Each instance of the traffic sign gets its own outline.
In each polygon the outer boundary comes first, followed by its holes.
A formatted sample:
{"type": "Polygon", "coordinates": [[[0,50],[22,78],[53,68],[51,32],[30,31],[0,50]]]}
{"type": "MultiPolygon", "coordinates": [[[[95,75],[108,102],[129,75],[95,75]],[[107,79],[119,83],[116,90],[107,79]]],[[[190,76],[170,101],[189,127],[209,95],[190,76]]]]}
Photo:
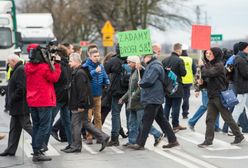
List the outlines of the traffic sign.
{"type": "Polygon", "coordinates": [[[103,34],[103,38],[102,36],[103,42],[103,46],[108,47],[110,47],[114,45],[114,34],[103,34]]]}
{"type": "Polygon", "coordinates": [[[115,31],[110,21],[106,21],[102,29],[101,30],[102,34],[114,34],[115,32],[115,31]]]}
{"type": "Polygon", "coordinates": [[[101,28],[102,35],[103,33],[102,39],[104,48],[105,47],[112,47],[114,44],[114,35],[115,31],[110,21],[109,21],[105,22],[105,23],[102,29],[101,28]]]}
{"type": "Polygon", "coordinates": [[[221,34],[211,34],[211,41],[222,41],[223,39],[223,35],[221,34]]]}
{"type": "Polygon", "coordinates": [[[80,41],[79,45],[83,47],[88,47],[90,43],[87,41],[80,41]]]}

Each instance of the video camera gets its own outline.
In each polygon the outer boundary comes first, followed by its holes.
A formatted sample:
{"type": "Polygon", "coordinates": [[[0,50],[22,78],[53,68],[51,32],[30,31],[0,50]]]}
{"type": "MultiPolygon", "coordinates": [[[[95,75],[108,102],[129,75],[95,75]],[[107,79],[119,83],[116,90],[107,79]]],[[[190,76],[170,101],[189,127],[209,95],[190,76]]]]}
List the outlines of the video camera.
{"type": "Polygon", "coordinates": [[[29,57],[30,61],[31,62],[36,64],[41,63],[47,63],[52,71],[56,70],[55,69],[54,64],[53,66],[53,61],[57,61],[56,58],[58,50],[59,52],[58,46],[54,44],[49,42],[49,44],[45,47],[39,46],[31,50],[29,57]]]}

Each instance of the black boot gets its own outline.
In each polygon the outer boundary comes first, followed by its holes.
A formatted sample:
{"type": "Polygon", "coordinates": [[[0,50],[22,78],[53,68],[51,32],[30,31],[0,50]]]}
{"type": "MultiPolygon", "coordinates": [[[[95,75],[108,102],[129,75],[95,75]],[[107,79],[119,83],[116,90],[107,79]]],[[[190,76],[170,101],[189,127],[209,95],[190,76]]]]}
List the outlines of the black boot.
{"type": "Polygon", "coordinates": [[[123,138],[127,138],[128,137],[125,133],[122,127],[121,127],[119,131],[119,135],[123,136],[121,137],[123,138]]]}
{"type": "Polygon", "coordinates": [[[119,142],[118,137],[111,137],[111,141],[108,142],[107,146],[119,146],[119,142]]]}

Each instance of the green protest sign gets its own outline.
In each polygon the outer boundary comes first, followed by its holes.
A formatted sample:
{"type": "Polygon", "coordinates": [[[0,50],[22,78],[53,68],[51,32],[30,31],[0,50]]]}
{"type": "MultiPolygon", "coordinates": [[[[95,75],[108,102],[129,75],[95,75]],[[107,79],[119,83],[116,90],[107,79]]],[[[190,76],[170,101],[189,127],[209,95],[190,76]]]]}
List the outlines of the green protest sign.
{"type": "Polygon", "coordinates": [[[154,53],[152,52],[151,39],[150,32],[147,28],[146,30],[136,30],[132,31],[120,32],[117,34],[118,38],[118,41],[120,49],[120,53],[121,57],[134,56],[141,56],[154,53]]]}

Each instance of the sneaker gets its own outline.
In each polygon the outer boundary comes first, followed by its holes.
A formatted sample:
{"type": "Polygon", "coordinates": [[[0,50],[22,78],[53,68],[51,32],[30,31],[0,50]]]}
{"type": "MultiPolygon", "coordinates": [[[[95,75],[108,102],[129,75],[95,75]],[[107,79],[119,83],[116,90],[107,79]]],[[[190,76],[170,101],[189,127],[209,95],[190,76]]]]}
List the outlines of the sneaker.
{"type": "Polygon", "coordinates": [[[178,146],[179,146],[179,145],[178,141],[176,141],[172,143],[168,143],[167,145],[163,145],[162,148],[172,148],[178,146]]]}
{"type": "Polygon", "coordinates": [[[154,147],[156,147],[162,140],[164,136],[164,135],[165,134],[161,133],[159,138],[156,138],[154,143],[154,147]]]}
{"type": "Polygon", "coordinates": [[[202,143],[197,145],[198,147],[203,148],[207,147],[213,144],[211,143],[213,142],[209,142],[205,141],[202,143]]]}
{"type": "Polygon", "coordinates": [[[40,154],[37,154],[33,155],[32,161],[34,162],[47,161],[51,161],[52,159],[52,158],[39,153],[40,154]]]}
{"type": "Polygon", "coordinates": [[[239,136],[238,137],[236,136],[234,141],[230,143],[233,145],[241,143],[244,139],[245,139],[243,135],[239,136]]]}

